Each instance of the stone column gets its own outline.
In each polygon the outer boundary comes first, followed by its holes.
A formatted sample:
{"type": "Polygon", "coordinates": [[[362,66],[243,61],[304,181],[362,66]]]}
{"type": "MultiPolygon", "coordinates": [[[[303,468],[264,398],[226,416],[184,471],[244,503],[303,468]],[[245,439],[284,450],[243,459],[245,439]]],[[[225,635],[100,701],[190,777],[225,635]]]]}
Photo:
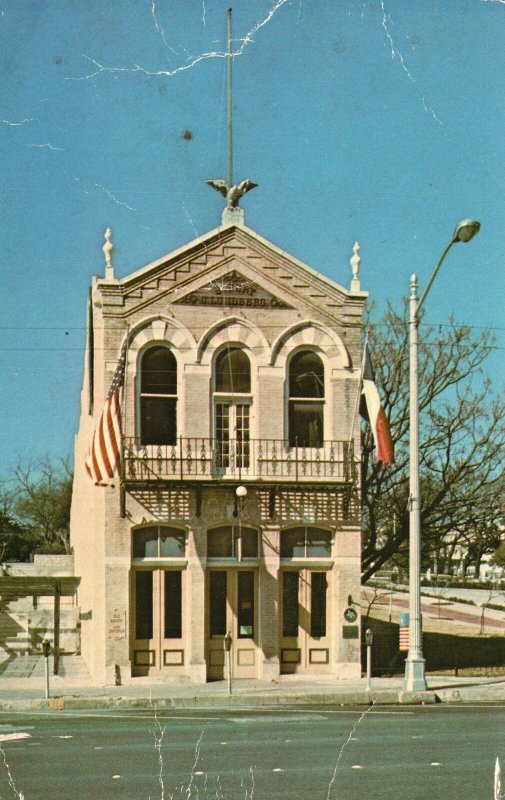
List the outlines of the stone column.
{"type": "Polygon", "coordinates": [[[278,678],[280,673],[279,644],[279,558],[278,550],[279,540],[279,524],[263,524],[261,533],[262,541],[262,557],[259,572],[258,612],[259,624],[259,641],[260,655],[259,678],[263,680],[274,680],[278,678]]]}
{"type": "Polygon", "coordinates": [[[205,557],[201,554],[205,553],[205,531],[195,524],[189,538],[189,553],[187,575],[187,582],[186,641],[186,649],[188,660],[188,675],[191,683],[201,684],[207,681],[207,671],[205,653],[205,638],[206,634],[205,621],[205,599],[206,595],[205,578],[205,557]]]}

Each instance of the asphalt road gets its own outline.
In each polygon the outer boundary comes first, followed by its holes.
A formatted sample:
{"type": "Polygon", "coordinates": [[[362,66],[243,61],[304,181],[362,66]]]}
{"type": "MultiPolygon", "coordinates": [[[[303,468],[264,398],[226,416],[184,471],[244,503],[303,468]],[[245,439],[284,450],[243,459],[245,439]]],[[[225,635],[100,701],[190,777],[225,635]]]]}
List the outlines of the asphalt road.
{"type": "Polygon", "coordinates": [[[505,707],[468,707],[428,706],[404,708],[339,709],[317,708],[226,712],[102,713],[81,712],[5,713],[0,716],[0,800],[168,800],[174,798],[201,800],[341,800],[493,800],[494,761],[498,756],[505,769],[505,707]]]}

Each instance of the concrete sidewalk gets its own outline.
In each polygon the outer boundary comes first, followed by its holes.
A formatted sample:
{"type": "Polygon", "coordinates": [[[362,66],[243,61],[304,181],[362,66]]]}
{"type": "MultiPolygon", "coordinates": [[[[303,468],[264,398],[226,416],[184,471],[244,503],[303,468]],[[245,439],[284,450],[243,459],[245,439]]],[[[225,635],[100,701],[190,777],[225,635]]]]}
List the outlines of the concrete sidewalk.
{"type": "Polygon", "coordinates": [[[45,665],[43,657],[26,656],[18,659],[0,674],[0,711],[13,710],[113,709],[126,710],[185,708],[239,708],[314,705],[371,705],[453,703],[476,704],[489,703],[505,705],[505,675],[493,679],[428,676],[428,690],[421,692],[405,692],[402,677],[372,679],[370,692],[366,686],[366,680],[329,680],[325,675],[308,680],[297,676],[281,676],[276,682],[233,680],[231,696],[226,681],[196,685],[164,678],[136,678],[121,686],[99,686],[92,683],[81,658],[77,656],[64,656],[60,662],[60,674],[55,676],[50,673],[50,698],[45,700],[45,665]]]}

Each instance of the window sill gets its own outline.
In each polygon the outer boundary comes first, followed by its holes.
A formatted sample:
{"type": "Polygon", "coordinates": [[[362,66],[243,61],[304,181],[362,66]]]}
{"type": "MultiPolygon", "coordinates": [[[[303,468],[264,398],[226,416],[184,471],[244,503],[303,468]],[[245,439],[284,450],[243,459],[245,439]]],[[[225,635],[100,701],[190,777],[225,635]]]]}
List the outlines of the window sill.
{"type": "Polygon", "coordinates": [[[315,567],[317,566],[331,568],[334,566],[334,560],[330,557],[299,557],[287,558],[285,557],[280,559],[280,566],[296,565],[298,567],[315,567]]]}
{"type": "Polygon", "coordinates": [[[229,558],[207,557],[207,565],[214,567],[224,567],[237,566],[258,567],[260,564],[260,559],[256,557],[248,558],[243,558],[239,561],[236,557],[229,558]]]}
{"type": "Polygon", "coordinates": [[[144,558],[132,558],[131,562],[133,566],[152,566],[156,567],[167,566],[171,566],[186,567],[188,563],[188,559],[184,557],[148,557],[144,558]]]}

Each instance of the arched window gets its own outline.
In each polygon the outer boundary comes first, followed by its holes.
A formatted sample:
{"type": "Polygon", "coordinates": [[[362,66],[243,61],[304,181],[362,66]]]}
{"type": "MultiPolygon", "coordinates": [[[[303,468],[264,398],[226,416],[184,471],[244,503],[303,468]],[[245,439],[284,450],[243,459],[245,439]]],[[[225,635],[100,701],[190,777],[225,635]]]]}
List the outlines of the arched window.
{"type": "Polygon", "coordinates": [[[141,360],[140,385],[140,427],[141,443],[145,445],[155,444],[164,445],[172,445],[176,443],[177,430],[176,419],[177,395],[177,365],[175,357],[169,349],[163,346],[152,346],[144,353],[141,360]]]}
{"type": "Polygon", "coordinates": [[[306,350],[296,353],[289,361],[289,407],[288,411],[289,441],[290,446],[313,447],[322,447],[324,437],[324,368],[321,358],[313,351],[306,350]]]}
{"type": "Polygon", "coordinates": [[[234,466],[241,468],[249,468],[251,389],[251,369],[249,357],[242,348],[230,345],[220,352],[216,359],[214,369],[214,421],[218,466],[224,469],[234,466]]]}
{"type": "Polygon", "coordinates": [[[281,532],[281,558],[329,558],[331,555],[331,532],[324,529],[303,526],[286,529],[281,532]]]}
{"type": "Polygon", "coordinates": [[[258,557],[258,533],[255,529],[243,526],[220,526],[208,530],[207,537],[207,556],[210,558],[230,558],[240,560],[258,557]]]}
{"type": "Polygon", "coordinates": [[[228,347],[219,354],[216,360],[215,371],[215,391],[227,393],[250,393],[251,387],[251,374],[249,358],[242,348],[236,347],[228,347]]]}
{"type": "Polygon", "coordinates": [[[185,556],[186,540],[186,535],[184,530],[163,525],[147,525],[149,526],[137,528],[132,531],[132,558],[180,558],[185,556]]]}

